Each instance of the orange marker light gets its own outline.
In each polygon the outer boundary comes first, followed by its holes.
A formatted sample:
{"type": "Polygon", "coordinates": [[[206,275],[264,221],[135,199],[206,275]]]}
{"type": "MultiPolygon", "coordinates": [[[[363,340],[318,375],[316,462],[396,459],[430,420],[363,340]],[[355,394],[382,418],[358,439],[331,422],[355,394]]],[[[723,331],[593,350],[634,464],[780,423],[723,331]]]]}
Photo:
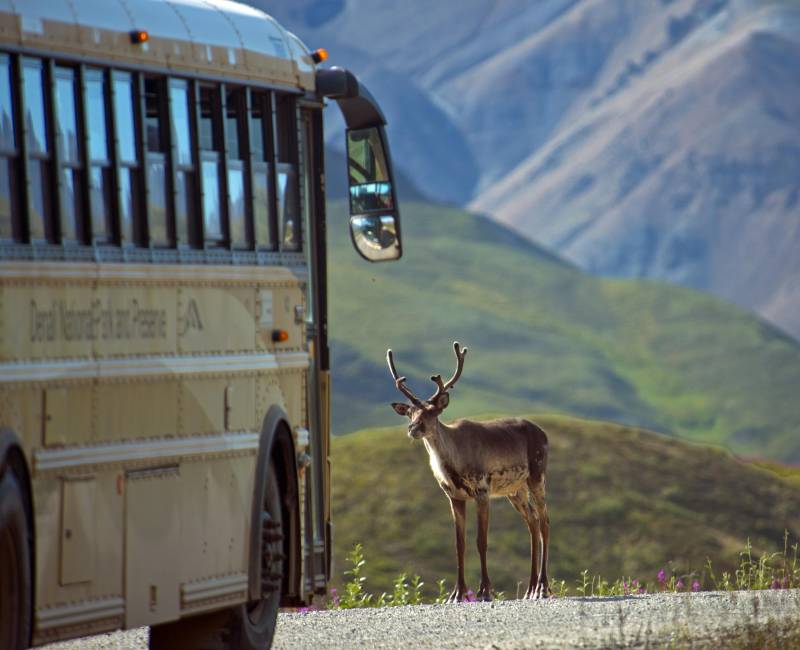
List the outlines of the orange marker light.
{"type": "Polygon", "coordinates": [[[276,329],[272,331],[272,338],[273,342],[284,342],[289,339],[289,335],[287,331],[282,329],[276,329]]]}
{"type": "Polygon", "coordinates": [[[140,44],[149,41],[149,35],[147,31],[143,30],[134,30],[130,32],[131,42],[134,44],[140,44]]]}
{"type": "Polygon", "coordinates": [[[311,57],[314,63],[318,64],[328,59],[328,54],[327,50],[323,48],[320,48],[311,53],[311,57]]]}

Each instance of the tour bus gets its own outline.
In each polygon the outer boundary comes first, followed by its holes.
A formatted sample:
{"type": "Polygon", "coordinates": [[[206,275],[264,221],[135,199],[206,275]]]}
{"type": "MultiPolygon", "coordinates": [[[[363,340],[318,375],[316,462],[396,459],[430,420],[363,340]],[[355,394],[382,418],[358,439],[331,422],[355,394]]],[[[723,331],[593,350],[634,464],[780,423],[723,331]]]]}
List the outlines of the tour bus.
{"type": "Polygon", "coordinates": [[[331,566],[329,436],[330,384],[327,333],[325,185],[322,111],[330,97],[345,117],[352,243],[367,261],[389,261],[401,257],[399,218],[382,112],[366,88],[347,69],[319,67],[325,50],[311,51],[263,11],[226,0],[0,0],[0,649],[9,650],[118,629],[148,626],[151,648],[268,648],[280,606],[298,606],[325,592],[331,566]]]}

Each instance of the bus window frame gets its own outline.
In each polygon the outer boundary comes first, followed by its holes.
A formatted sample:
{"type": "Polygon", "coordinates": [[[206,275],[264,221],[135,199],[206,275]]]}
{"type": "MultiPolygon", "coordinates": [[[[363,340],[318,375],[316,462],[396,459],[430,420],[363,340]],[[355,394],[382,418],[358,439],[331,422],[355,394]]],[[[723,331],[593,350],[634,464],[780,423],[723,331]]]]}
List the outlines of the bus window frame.
{"type": "Polygon", "coordinates": [[[202,199],[202,182],[199,170],[199,154],[197,114],[198,95],[197,84],[188,79],[178,76],[167,76],[163,79],[166,90],[166,110],[167,132],[164,136],[167,140],[167,175],[171,180],[171,189],[168,193],[168,212],[171,212],[172,247],[180,251],[202,248],[199,242],[203,242],[203,230],[202,219],[196,220],[191,217],[200,207],[202,199]],[[177,137],[173,88],[185,87],[186,95],[186,127],[188,131],[189,163],[181,162],[179,155],[179,138],[177,137]],[[184,174],[188,180],[185,198],[188,203],[185,223],[179,220],[179,174],[184,174]]]}
{"type": "Polygon", "coordinates": [[[141,107],[144,156],[143,160],[146,194],[144,212],[146,224],[146,248],[158,250],[169,250],[178,248],[175,230],[174,197],[174,158],[171,151],[172,142],[169,103],[169,75],[140,74],[141,107]],[[150,171],[148,166],[152,163],[162,163],[164,170],[163,182],[164,192],[164,220],[165,240],[154,240],[150,197],[154,191],[149,178],[150,171]],[[148,145],[147,116],[147,95],[146,86],[148,79],[155,80],[159,86],[156,107],[161,121],[159,127],[159,149],[151,150],[148,145]]]}
{"type": "Polygon", "coordinates": [[[302,179],[299,146],[301,124],[298,97],[288,94],[273,93],[272,109],[275,199],[278,249],[282,252],[304,253],[303,243],[304,239],[302,209],[300,196],[302,179]],[[294,225],[297,229],[290,243],[286,243],[286,211],[287,207],[284,194],[280,189],[280,176],[283,173],[287,174],[287,184],[294,175],[294,203],[296,210],[294,225]],[[287,124],[281,129],[281,112],[285,112],[287,124]],[[287,103],[281,106],[282,100],[287,103]],[[286,139],[282,141],[284,134],[286,139]]]}
{"type": "Polygon", "coordinates": [[[87,177],[85,143],[87,138],[84,126],[85,122],[83,110],[83,83],[82,66],[65,65],[59,60],[53,60],[51,81],[50,85],[52,113],[51,123],[55,142],[53,153],[58,205],[57,219],[61,245],[71,247],[80,245],[92,239],[86,221],[86,191],[87,177]],[[71,97],[74,116],[76,156],[74,160],[67,156],[65,137],[57,97],[59,79],[70,82],[72,93],[71,97]],[[64,187],[63,175],[68,169],[71,173],[73,188],[72,207],[73,214],[69,215],[66,198],[63,193],[64,187]],[[71,225],[74,230],[68,238],[65,234],[66,227],[71,225]],[[72,218],[73,224],[67,223],[72,218]]]}
{"type": "Polygon", "coordinates": [[[19,98],[21,87],[21,77],[19,69],[19,57],[9,52],[0,52],[0,65],[5,65],[8,72],[9,92],[11,119],[11,133],[13,140],[13,147],[0,147],[0,158],[5,159],[9,194],[9,218],[10,232],[8,237],[0,236],[0,244],[11,245],[24,242],[26,237],[26,221],[22,212],[22,203],[19,199],[19,188],[26,185],[26,178],[21,169],[20,160],[24,159],[20,113],[21,106],[19,98]]]}
{"type": "Polygon", "coordinates": [[[113,170],[112,177],[112,217],[114,225],[115,243],[124,251],[142,249],[147,239],[146,229],[147,223],[145,212],[146,200],[145,179],[143,158],[145,154],[143,140],[142,101],[140,89],[141,76],[134,72],[108,66],[108,90],[110,150],[113,170]],[[132,123],[130,126],[133,139],[134,162],[122,159],[119,134],[120,122],[116,111],[117,99],[117,81],[127,83],[130,89],[130,103],[132,123]],[[122,217],[123,212],[122,203],[122,170],[128,175],[131,187],[131,216],[130,237],[123,226],[122,217]]]}
{"type": "MultiPolygon", "coordinates": [[[[14,126],[17,143],[15,199],[19,206],[12,216],[12,238],[0,241],[6,256],[59,260],[94,259],[158,263],[207,263],[303,266],[305,239],[302,206],[303,171],[298,151],[299,107],[304,95],[295,88],[246,80],[225,83],[217,77],[188,72],[175,75],[173,70],[150,66],[119,65],[115,62],[59,54],[54,56],[9,44],[0,53],[10,61],[15,117],[14,126]],[[184,80],[194,90],[201,84],[218,83],[220,134],[219,182],[224,240],[208,246],[202,233],[202,214],[196,214],[190,222],[195,231],[187,246],[178,245],[175,218],[174,172],[169,100],[168,86],[172,79],[184,80]],[[240,224],[236,242],[231,235],[228,183],[228,167],[225,100],[227,89],[243,89],[244,116],[240,122],[239,158],[230,158],[231,168],[244,170],[244,235],[240,224]],[[56,67],[71,69],[79,158],[73,162],[63,153],[55,99],[56,67]],[[90,160],[88,89],[86,75],[102,75],[108,160],[90,160]],[[119,74],[131,89],[137,163],[123,163],[117,141],[115,84],[119,74]],[[35,80],[41,81],[45,135],[41,152],[29,150],[25,125],[24,66],[32,67],[35,80]],[[279,222],[278,176],[284,163],[293,167],[292,187],[298,232],[291,245],[280,241],[284,224],[279,222]],[[75,186],[81,212],[75,226],[75,237],[63,237],[60,226],[62,210],[59,182],[64,169],[78,170],[80,178],[75,186]],[[157,185],[165,188],[164,208],[166,240],[155,240],[152,235],[151,185],[148,176],[149,159],[155,152],[166,176],[157,185]],[[159,109],[162,145],[159,152],[147,150],[147,123],[145,119],[145,80],[153,78],[159,83],[159,109]],[[37,164],[47,176],[42,194],[44,216],[41,228],[44,236],[32,237],[29,207],[36,204],[28,167],[37,164]],[[265,97],[262,124],[264,160],[255,160],[251,148],[251,98],[265,97]],[[91,174],[98,163],[107,171],[110,190],[107,204],[90,214],[91,174]],[[264,174],[266,224],[257,242],[254,180],[259,171],[264,174]],[[139,199],[131,202],[132,228],[122,223],[122,173],[130,174],[131,194],[139,199]],[[293,108],[287,133],[279,133],[276,97],[280,94],[293,108]],[[292,142],[291,151],[281,156],[295,162],[282,163],[277,160],[278,138],[292,142]],[[103,212],[106,223],[97,225],[97,238],[92,220],[103,212]]],[[[190,111],[196,175],[198,154],[196,110],[190,111]]],[[[199,204],[202,180],[196,180],[192,199],[199,204]]],[[[4,156],[13,164],[13,151],[4,156]]],[[[239,193],[239,178],[233,180],[239,193]]]]}
{"type": "Polygon", "coordinates": [[[113,110],[110,103],[111,93],[111,67],[101,68],[81,66],[80,100],[83,119],[83,140],[85,172],[84,177],[84,189],[86,198],[85,211],[88,235],[93,245],[102,247],[119,245],[119,216],[115,200],[117,195],[115,178],[116,174],[116,162],[113,144],[111,117],[113,110]],[[106,158],[92,158],[92,147],[88,88],[92,77],[98,77],[101,83],[101,97],[104,116],[104,133],[106,158]],[[99,168],[103,183],[105,211],[103,215],[102,234],[98,235],[94,211],[92,180],[92,172],[95,167],[99,168]]]}
{"type": "Polygon", "coordinates": [[[229,247],[229,227],[227,209],[227,180],[224,176],[225,164],[224,140],[225,136],[223,88],[222,84],[198,81],[194,83],[194,115],[196,123],[196,141],[194,146],[197,187],[196,193],[198,202],[196,208],[199,218],[196,225],[202,232],[202,249],[225,249],[229,247]],[[205,217],[207,192],[204,163],[213,163],[215,170],[219,227],[219,237],[209,238],[205,217]],[[201,92],[205,89],[212,90],[211,131],[211,149],[202,148],[200,142],[200,127],[202,116],[201,92]]]}
{"type": "Polygon", "coordinates": [[[23,155],[25,204],[24,211],[26,226],[27,241],[32,245],[39,248],[58,244],[59,239],[59,231],[56,217],[59,213],[59,200],[55,184],[54,162],[55,137],[53,125],[52,72],[53,60],[34,56],[20,56],[18,65],[19,73],[19,96],[20,114],[19,125],[23,155]],[[42,110],[45,126],[45,143],[47,150],[43,152],[32,150],[28,141],[28,131],[26,119],[27,105],[25,95],[25,68],[38,68],[41,85],[42,110]],[[30,207],[33,203],[33,190],[29,168],[34,165],[39,165],[48,176],[42,186],[42,222],[43,237],[33,235],[31,225],[32,216],[30,207]]]}
{"type": "Polygon", "coordinates": [[[246,108],[248,127],[248,150],[250,162],[250,169],[249,173],[251,186],[250,203],[253,219],[254,245],[257,251],[270,252],[277,252],[279,248],[277,205],[277,188],[275,148],[274,92],[268,89],[254,88],[247,86],[247,104],[246,108]],[[258,241],[258,231],[256,219],[256,202],[254,177],[256,173],[266,174],[267,188],[266,206],[267,214],[267,230],[268,240],[265,245],[258,241]],[[252,123],[253,117],[252,112],[256,98],[258,102],[261,115],[261,144],[263,155],[261,160],[256,160],[256,155],[252,147],[252,123]]]}
{"type": "Polygon", "coordinates": [[[255,242],[254,225],[252,218],[252,203],[250,199],[250,183],[252,174],[248,173],[250,146],[249,122],[247,108],[247,86],[238,84],[221,84],[220,95],[222,122],[222,149],[221,172],[224,176],[225,188],[225,206],[229,248],[233,251],[246,251],[253,250],[255,242]],[[242,217],[244,230],[244,241],[234,239],[234,230],[232,222],[231,190],[230,173],[233,169],[238,171],[242,177],[243,211],[242,217]],[[237,157],[231,156],[228,128],[228,93],[235,93],[235,100],[238,105],[235,109],[237,148],[237,157]]]}

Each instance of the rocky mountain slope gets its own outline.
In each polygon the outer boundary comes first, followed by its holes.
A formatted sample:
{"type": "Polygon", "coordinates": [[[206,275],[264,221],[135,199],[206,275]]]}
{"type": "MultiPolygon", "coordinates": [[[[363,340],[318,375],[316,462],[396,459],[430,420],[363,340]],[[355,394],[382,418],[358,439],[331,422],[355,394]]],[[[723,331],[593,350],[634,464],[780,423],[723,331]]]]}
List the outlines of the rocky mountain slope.
{"type": "MultiPolygon", "coordinates": [[[[709,291],[754,310],[797,337],[800,333],[800,178],[800,3],[796,0],[619,0],[466,1],[383,3],[372,0],[300,0],[287,5],[256,0],[313,46],[328,46],[333,62],[355,70],[385,106],[395,159],[430,199],[472,206],[595,273],[665,279],[709,291]]],[[[329,130],[335,146],[342,147],[339,129],[329,130]]]]}

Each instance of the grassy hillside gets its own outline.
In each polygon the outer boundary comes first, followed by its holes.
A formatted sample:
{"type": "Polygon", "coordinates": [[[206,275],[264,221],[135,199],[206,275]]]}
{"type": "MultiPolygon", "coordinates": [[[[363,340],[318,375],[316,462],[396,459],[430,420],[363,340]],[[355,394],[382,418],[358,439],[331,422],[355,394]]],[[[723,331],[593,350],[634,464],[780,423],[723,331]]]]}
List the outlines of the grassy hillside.
{"type": "Polygon", "coordinates": [[[594,279],[488,220],[458,210],[422,204],[403,204],[404,259],[396,263],[371,265],[359,258],[350,245],[343,205],[335,203],[330,208],[330,330],[332,338],[334,385],[334,430],[340,433],[399,421],[387,403],[399,398],[383,361],[387,346],[395,349],[398,368],[415,391],[427,395],[434,388],[428,377],[433,373],[449,374],[453,370],[452,340],[457,340],[471,348],[463,375],[452,396],[448,417],[478,412],[519,413],[535,411],[555,411],[630,424],[729,446],[738,452],[792,461],[800,461],[800,345],[744,310],[696,291],[649,281],[594,279]]]}
{"type": "MultiPolygon", "coordinates": [[[[800,533],[800,488],[766,470],[736,460],[729,453],[614,424],[550,415],[530,417],[548,431],[551,447],[548,477],[548,501],[552,524],[551,573],[572,583],[584,567],[611,579],[626,575],[653,582],[660,568],[701,571],[707,557],[711,557],[716,571],[731,570],[746,539],[750,536],[756,552],[782,550],[784,529],[788,527],[795,541],[800,533]]],[[[365,544],[367,588],[379,594],[401,570],[419,573],[429,586],[442,576],[452,584],[454,573],[453,531],[447,499],[432,477],[423,445],[409,440],[403,427],[362,431],[333,440],[334,571],[339,582],[345,565],[343,558],[357,541],[365,544]]],[[[526,527],[506,499],[492,500],[489,539],[489,569],[496,588],[515,595],[517,582],[527,579],[529,543],[526,527]]],[[[478,567],[475,540],[474,504],[468,506],[467,579],[473,589],[477,583],[478,567]]]]}

